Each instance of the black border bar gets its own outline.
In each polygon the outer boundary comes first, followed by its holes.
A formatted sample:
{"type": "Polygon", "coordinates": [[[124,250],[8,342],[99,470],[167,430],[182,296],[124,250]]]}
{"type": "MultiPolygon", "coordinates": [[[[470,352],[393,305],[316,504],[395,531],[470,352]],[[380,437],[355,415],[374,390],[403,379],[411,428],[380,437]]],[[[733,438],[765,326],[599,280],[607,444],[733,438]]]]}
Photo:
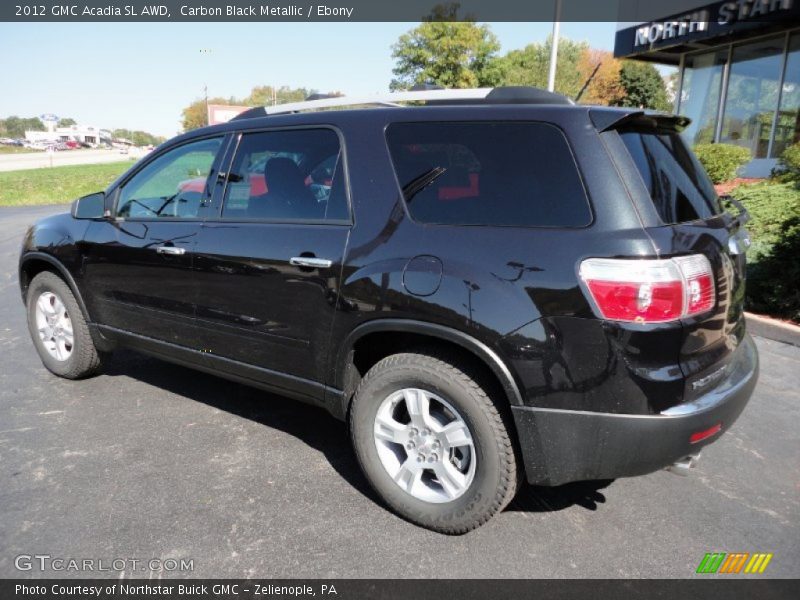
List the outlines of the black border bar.
{"type": "Polygon", "coordinates": [[[800,597],[800,580],[779,580],[711,575],[685,580],[551,580],[426,580],[314,579],[304,580],[158,579],[125,580],[111,579],[14,579],[0,580],[0,597],[4,600],[34,599],[39,600],[82,600],[92,598],[128,600],[256,600],[268,598],[272,600],[323,599],[350,600],[520,600],[528,598],[540,600],[565,600],[570,598],[613,600],[657,600],[661,599],[706,600],[721,598],[728,600],[782,600],[800,597]]]}

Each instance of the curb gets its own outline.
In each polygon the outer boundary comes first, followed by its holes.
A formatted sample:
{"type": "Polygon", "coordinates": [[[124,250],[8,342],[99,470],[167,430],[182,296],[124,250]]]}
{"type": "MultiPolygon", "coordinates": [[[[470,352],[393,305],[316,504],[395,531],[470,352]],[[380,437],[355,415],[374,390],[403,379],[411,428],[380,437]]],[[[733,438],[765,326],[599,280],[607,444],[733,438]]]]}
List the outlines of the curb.
{"type": "Polygon", "coordinates": [[[745,313],[748,330],[751,334],[800,347],[800,326],[794,325],[786,322],[756,314],[747,312],[745,313]]]}

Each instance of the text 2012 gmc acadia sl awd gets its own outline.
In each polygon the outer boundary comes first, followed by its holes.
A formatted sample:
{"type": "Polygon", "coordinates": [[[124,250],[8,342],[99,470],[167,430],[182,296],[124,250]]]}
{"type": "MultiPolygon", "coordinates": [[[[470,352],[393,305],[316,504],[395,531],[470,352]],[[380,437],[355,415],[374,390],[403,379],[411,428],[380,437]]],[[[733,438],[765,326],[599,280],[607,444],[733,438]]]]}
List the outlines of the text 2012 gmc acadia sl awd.
{"type": "Polygon", "coordinates": [[[357,459],[375,491],[400,516],[435,531],[461,534],[482,524],[509,503],[523,480],[540,485],[640,475],[688,462],[735,423],[757,381],[758,359],[743,316],[747,214],[740,206],[727,213],[698,162],[679,136],[686,119],[638,110],[577,106],[564,97],[533,89],[407,91],[374,99],[329,98],[248,111],[228,123],[191,131],[164,144],[100,193],[75,200],[71,213],[41,219],[25,235],[19,267],[30,332],[45,367],[61,377],[79,378],[96,372],[105,353],[120,345],[319,405],[348,423],[357,459]],[[350,110],[311,110],[349,105],[361,106],[350,110]]]}

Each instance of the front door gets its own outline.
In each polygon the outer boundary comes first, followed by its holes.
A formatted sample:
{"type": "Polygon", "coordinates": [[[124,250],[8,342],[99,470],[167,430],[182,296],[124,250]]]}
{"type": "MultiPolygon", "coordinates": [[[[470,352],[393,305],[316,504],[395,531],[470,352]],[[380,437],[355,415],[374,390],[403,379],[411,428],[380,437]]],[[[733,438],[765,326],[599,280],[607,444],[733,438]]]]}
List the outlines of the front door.
{"type": "Polygon", "coordinates": [[[225,184],[219,218],[206,220],[199,236],[195,262],[198,291],[197,317],[209,358],[222,357],[256,367],[247,371],[247,376],[262,378],[278,386],[289,389],[322,382],[331,328],[337,303],[341,265],[351,223],[338,134],[329,128],[243,133],[225,184]]]}
{"type": "Polygon", "coordinates": [[[116,199],[111,219],[92,223],[86,236],[84,275],[93,317],[99,324],[159,340],[196,348],[199,342],[194,320],[196,290],[192,273],[195,250],[204,212],[208,208],[210,196],[208,183],[216,178],[216,164],[224,138],[216,137],[190,142],[164,152],[149,161],[112,194],[116,199]]]}

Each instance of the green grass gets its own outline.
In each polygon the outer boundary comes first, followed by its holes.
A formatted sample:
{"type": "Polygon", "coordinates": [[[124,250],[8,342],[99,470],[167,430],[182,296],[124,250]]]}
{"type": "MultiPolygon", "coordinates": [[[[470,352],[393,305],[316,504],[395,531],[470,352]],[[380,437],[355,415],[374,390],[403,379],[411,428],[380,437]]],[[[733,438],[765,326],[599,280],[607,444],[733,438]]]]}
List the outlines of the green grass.
{"type": "Polygon", "coordinates": [[[132,166],[132,161],[101,164],[67,166],[4,172],[0,172],[0,206],[39,205],[65,203],[84,195],[103,190],[122,173],[132,166]]]}
{"type": "Polygon", "coordinates": [[[29,148],[17,146],[6,145],[2,144],[4,145],[0,145],[0,155],[8,154],[12,154],[31,153],[41,152],[41,150],[34,150],[29,148]]]}

